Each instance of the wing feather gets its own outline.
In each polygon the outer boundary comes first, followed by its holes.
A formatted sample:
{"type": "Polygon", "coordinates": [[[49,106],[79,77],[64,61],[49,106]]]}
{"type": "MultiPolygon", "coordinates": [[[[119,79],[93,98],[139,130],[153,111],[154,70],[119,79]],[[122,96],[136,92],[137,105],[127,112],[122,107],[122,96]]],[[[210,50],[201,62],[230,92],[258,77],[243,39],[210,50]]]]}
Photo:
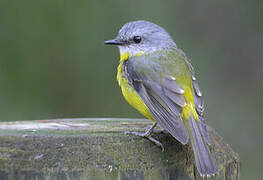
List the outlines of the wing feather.
{"type": "Polygon", "coordinates": [[[172,76],[167,76],[169,77],[164,78],[163,82],[163,86],[171,91],[173,91],[175,93],[180,94],[184,94],[184,89],[176,82],[176,78],[172,76]]]}
{"type": "MultiPolygon", "coordinates": [[[[159,71],[159,75],[158,72],[158,66],[154,66],[153,71],[149,65],[148,68],[141,70],[146,67],[141,64],[139,66],[135,63],[134,59],[130,59],[125,62],[125,73],[127,77],[128,81],[133,87],[142,99],[147,107],[148,107],[154,119],[158,122],[160,126],[166,130],[175,138],[183,144],[187,143],[189,139],[188,133],[180,116],[182,109],[186,102],[182,93],[182,88],[173,80],[169,83],[164,79],[168,76],[165,76],[162,80],[158,79],[164,75],[159,71]],[[159,76],[156,76],[157,73],[159,76]]],[[[137,62],[139,61],[137,58],[137,62]]]]}
{"type": "Polygon", "coordinates": [[[175,103],[179,105],[181,107],[187,106],[185,105],[187,104],[184,96],[183,95],[179,95],[170,90],[166,88],[164,88],[164,92],[167,97],[175,103]]]}
{"type": "Polygon", "coordinates": [[[204,116],[204,103],[202,95],[202,93],[197,82],[196,83],[196,79],[193,75],[192,80],[192,82],[194,91],[194,95],[195,107],[197,112],[199,116],[201,132],[204,137],[206,141],[206,142],[210,144],[211,142],[209,135],[207,131],[207,127],[204,116]]]}
{"type": "Polygon", "coordinates": [[[188,133],[185,127],[184,126],[183,122],[179,115],[174,113],[173,110],[168,107],[166,103],[162,100],[160,96],[155,93],[157,92],[153,91],[150,87],[144,87],[146,86],[139,82],[138,81],[136,86],[135,84],[136,90],[146,105],[149,109],[154,118],[159,124],[160,126],[166,130],[175,138],[183,144],[187,143],[189,139],[188,133]]]}

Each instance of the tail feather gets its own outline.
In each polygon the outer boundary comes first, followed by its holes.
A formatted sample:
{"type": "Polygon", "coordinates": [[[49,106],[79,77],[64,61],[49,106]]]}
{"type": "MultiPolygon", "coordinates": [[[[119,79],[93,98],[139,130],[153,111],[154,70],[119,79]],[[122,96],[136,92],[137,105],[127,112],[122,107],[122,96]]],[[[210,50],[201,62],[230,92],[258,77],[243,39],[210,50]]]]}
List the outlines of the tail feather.
{"type": "Polygon", "coordinates": [[[197,168],[198,171],[201,176],[210,176],[218,173],[218,168],[214,158],[212,156],[207,146],[202,133],[201,134],[202,130],[199,124],[192,118],[190,118],[188,122],[189,122],[190,131],[189,133],[192,146],[194,152],[195,160],[197,168]]]}
{"type": "Polygon", "coordinates": [[[211,144],[211,140],[207,130],[208,127],[207,126],[205,123],[205,121],[203,117],[199,116],[200,122],[199,120],[200,128],[201,132],[206,142],[210,145],[211,144]]]}

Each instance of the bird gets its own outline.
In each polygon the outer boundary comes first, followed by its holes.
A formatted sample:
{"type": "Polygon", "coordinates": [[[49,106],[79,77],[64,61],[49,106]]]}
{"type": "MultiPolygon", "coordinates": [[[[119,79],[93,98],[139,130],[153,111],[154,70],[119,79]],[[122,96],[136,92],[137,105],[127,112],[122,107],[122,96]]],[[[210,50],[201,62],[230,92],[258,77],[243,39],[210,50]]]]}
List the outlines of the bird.
{"type": "Polygon", "coordinates": [[[199,173],[203,177],[215,176],[218,172],[218,167],[216,162],[209,149],[210,140],[204,115],[204,106],[203,95],[196,80],[194,69],[184,52],[179,48],[166,30],[160,26],[151,22],[143,20],[139,20],[126,23],[123,25],[114,39],[105,41],[105,45],[114,45],[118,46],[120,54],[120,61],[117,70],[117,80],[123,95],[126,101],[143,115],[154,122],[152,126],[145,132],[130,132],[131,134],[143,137],[148,139],[157,145],[163,148],[162,144],[157,140],[151,137],[157,124],[171,135],[171,136],[184,145],[190,141],[194,154],[196,167],[199,173]]]}

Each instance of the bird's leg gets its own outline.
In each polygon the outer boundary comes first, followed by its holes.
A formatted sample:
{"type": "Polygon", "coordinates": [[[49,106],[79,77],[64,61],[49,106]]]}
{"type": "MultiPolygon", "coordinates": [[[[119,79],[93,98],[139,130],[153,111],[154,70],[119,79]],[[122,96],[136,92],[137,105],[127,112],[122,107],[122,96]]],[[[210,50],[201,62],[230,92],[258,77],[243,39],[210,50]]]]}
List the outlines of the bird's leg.
{"type": "Polygon", "coordinates": [[[155,123],[145,132],[135,132],[125,131],[125,134],[129,134],[145,138],[147,139],[158,146],[163,150],[161,151],[164,151],[164,147],[163,147],[162,143],[161,143],[157,140],[155,139],[151,136],[153,133],[155,126],[156,128],[157,123],[155,123]]]}
{"type": "Polygon", "coordinates": [[[133,135],[147,138],[151,136],[153,132],[153,129],[156,127],[157,123],[154,123],[150,128],[145,131],[147,132],[135,132],[125,131],[125,134],[129,134],[133,135]]]}

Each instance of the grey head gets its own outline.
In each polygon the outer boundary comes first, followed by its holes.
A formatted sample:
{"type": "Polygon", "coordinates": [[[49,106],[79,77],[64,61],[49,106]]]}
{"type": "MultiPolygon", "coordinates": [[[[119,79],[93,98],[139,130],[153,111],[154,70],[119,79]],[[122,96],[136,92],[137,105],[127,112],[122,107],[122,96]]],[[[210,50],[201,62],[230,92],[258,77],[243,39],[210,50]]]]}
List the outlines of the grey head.
{"type": "Polygon", "coordinates": [[[167,48],[171,48],[176,47],[176,45],[170,35],[161,27],[153,23],[146,21],[141,20],[139,21],[135,21],[126,23],[119,31],[117,37],[112,40],[105,41],[105,44],[116,45],[118,45],[120,52],[121,55],[128,52],[130,57],[139,54],[143,53],[147,53],[167,48]]]}

